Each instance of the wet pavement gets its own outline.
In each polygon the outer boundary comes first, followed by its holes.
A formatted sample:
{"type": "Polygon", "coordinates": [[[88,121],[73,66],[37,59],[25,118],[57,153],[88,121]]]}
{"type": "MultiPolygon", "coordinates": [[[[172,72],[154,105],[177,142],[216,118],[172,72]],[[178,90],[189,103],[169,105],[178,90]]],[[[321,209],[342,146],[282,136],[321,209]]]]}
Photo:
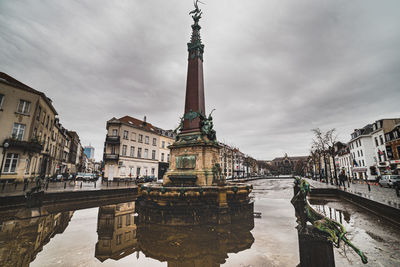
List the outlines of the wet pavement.
{"type": "Polygon", "coordinates": [[[370,183],[370,192],[368,189],[368,185],[363,181],[355,181],[351,184],[346,183],[346,190],[342,187],[334,186],[336,185],[327,184],[318,180],[305,179],[310,183],[311,187],[318,188],[335,188],[349,192],[380,203],[391,206],[395,208],[400,209],[400,197],[397,196],[395,189],[391,188],[384,187],[380,187],[377,183],[370,183]]]}
{"type": "MultiPolygon", "coordinates": [[[[299,262],[299,250],[294,209],[290,202],[293,195],[293,180],[259,180],[251,182],[254,186],[252,197],[255,202],[254,211],[261,212],[261,217],[224,226],[214,226],[208,225],[189,227],[171,227],[149,224],[141,224],[136,221],[135,202],[130,202],[93,208],[84,210],[66,212],[35,218],[2,222],[0,234],[0,266],[168,266],[296,266],[299,262]]],[[[336,266],[400,266],[400,230],[363,209],[345,201],[334,198],[324,199],[316,198],[309,200],[315,209],[344,224],[348,232],[347,237],[369,257],[368,265],[363,265],[358,256],[348,247],[334,248],[336,266]]]]}

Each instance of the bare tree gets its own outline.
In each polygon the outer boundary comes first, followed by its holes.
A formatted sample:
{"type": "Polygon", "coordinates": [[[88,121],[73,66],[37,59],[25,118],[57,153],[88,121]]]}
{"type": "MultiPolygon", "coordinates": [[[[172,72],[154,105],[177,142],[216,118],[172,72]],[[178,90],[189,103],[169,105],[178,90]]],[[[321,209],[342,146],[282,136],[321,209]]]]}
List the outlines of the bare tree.
{"type": "Polygon", "coordinates": [[[336,168],[335,157],[336,153],[335,148],[335,146],[337,142],[337,138],[336,129],[334,128],[327,131],[324,138],[328,147],[328,152],[330,156],[332,159],[334,166],[334,176],[336,185],[338,185],[338,180],[336,168]]]}
{"type": "MultiPolygon", "coordinates": [[[[312,129],[313,134],[314,132],[314,137],[312,141],[312,146],[313,146],[318,149],[316,150],[318,151],[320,156],[322,155],[324,164],[324,171],[323,176],[325,179],[327,184],[328,182],[328,178],[327,173],[328,175],[327,168],[327,162],[326,158],[327,150],[327,146],[326,142],[325,135],[319,128],[314,128],[316,129],[312,129]]],[[[333,184],[333,181],[330,182],[333,184]]]]}

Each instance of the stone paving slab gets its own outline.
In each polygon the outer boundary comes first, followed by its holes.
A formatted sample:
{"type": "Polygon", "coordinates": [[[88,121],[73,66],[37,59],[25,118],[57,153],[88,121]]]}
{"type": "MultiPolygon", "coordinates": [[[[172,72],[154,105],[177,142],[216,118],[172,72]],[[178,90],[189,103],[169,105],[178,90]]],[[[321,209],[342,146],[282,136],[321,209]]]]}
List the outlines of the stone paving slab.
{"type": "Polygon", "coordinates": [[[314,180],[306,178],[304,178],[308,181],[312,188],[333,188],[346,191],[350,193],[355,194],[374,201],[399,209],[400,209],[400,197],[397,197],[395,189],[389,188],[381,187],[375,183],[370,183],[370,187],[371,191],[368,190],[368,185],[363,181],[354,181],[350,183],[350,188],[346,182],[346,188],[340,187],[335,185],[327,184],[318,180],[314,180]]]}

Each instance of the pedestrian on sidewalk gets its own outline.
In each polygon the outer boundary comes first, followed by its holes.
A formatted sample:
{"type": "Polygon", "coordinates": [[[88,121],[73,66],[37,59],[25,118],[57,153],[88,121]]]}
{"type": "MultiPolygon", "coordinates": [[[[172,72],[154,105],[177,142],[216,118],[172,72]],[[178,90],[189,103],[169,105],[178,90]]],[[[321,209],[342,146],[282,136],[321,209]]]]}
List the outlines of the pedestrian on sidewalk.
{"type": "Polygon", "coordinates": [[[339,175],[339,188],[342,184],[345,189],[346,189],[345,182],[347,179],[347,177],[344,171],[345,170],[342,170],[339,175]]]}

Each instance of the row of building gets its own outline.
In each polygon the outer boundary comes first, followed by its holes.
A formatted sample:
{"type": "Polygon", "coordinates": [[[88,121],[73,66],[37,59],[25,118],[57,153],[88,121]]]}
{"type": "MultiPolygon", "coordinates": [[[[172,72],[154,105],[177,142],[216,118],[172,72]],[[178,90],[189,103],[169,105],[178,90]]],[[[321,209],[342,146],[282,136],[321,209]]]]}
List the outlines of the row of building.
{"type": "Polygon", "coordinates": [[[44,177],[49,177],[55,174],[72,173],[83,171],[88,161],[83,151],[79,136],[76,132],[65,129],[60,122],[56,109],[54,108],[52,100],[43,93],[28,86],[8,75],[4,73],[0,72],[0,164],[0,179],[13,180],[31,179],[37,176],[44,177]]]}
{"type": "Polygon", "coordinates": [[[333,177],[337,177],[340,171],[345,171],[346,175],[355,179],[373,180],[384,174],[398,174],[400,169],[400,118],[394,118],[390,119],[382,119],[355,130],[351,134],[351,138],[348,143],[338,142],[334,144],[331,151],[314,151],[309,159],[307,172],[309,176],[333,177]]]}
{"type": "MultiPolygon", "coordinates": [[[[169,167],[170,153],[168,146],[172,144],[175,140],[176,135],[173,130],[167,130],[157,127],[146,121],[146,117],[142,120],[137,119],[129,116],[125,116],[120,118],[113,118],[108,121],[106,125],[107,132],[104,145],[104,152],[103,156],[104,166],[104,178],[109,180],[148,177],[161,179],[169,167]]],[[[224,175],[229,178],[246,176],[258,173],[257,165],[257,161],[249,156],[242,153],[239,149],[220,143],[221,147],[220,154],[221,167],[224,175]]]]}

